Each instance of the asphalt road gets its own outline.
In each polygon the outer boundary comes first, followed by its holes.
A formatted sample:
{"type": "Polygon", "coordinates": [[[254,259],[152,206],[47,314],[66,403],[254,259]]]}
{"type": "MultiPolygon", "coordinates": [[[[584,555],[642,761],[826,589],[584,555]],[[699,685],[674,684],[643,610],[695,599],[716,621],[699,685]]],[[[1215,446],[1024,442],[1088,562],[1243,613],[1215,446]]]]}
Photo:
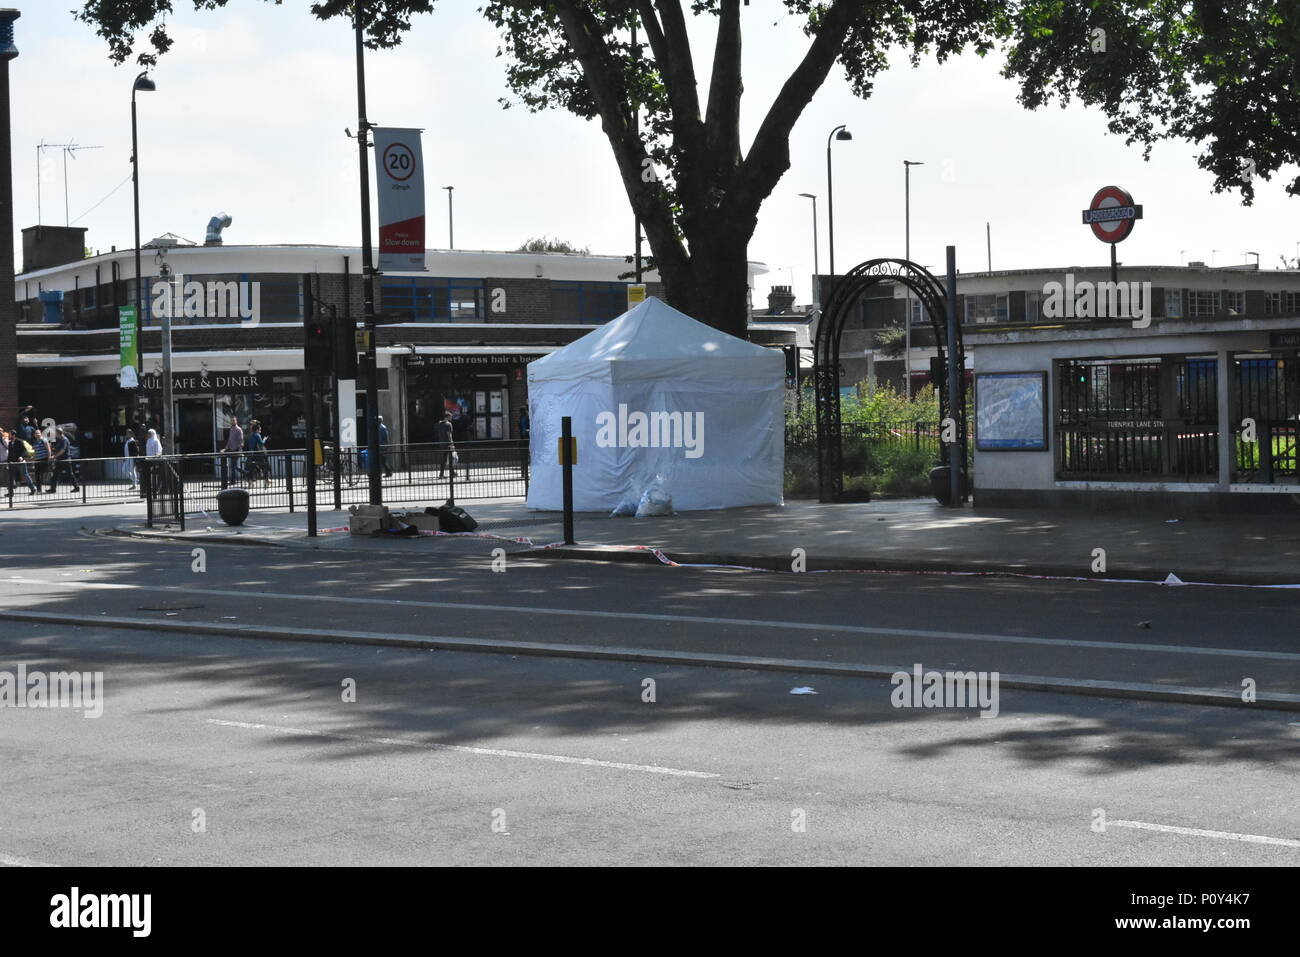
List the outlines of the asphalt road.
{"type": "Polygon", "coordinates": [[[781,575],[586,563],[510,563],[495,573],[485,552],[429,560],[208,545],[200,572],[189,547],[87,537],[63,519],[0,522],[0,597],[6,610],[40,610],[67,623],[0,622],[0,669],[104,671],[104,716],[90,719],[73,709],[0,708],[0,863],[105,864],[724,864],[1290,864],[1300,863],[1300,713],[1002,690],[996,719],[968,709],[894,709],[888,680],[568,657],[473,653],[156,632],[154,622],[362,631],[770,656],[1123,679],[1232,689],[1248,675],[1263,689],[1296,692],[1295,592],[1061,583],[929,576],[781,575]],[[99,628],[97,615],[140,619],[140,628],[99,628]]]}

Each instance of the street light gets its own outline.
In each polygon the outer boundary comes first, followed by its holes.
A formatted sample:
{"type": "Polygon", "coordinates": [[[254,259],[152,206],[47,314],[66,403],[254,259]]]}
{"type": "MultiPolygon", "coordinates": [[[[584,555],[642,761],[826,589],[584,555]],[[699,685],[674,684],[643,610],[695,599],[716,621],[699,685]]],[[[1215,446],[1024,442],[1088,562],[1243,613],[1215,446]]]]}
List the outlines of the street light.
{"type": "Polygon", "coordinates": [[[818,246],[816,202],[817,198],[815,194],[807,193],[799,193],[800,197],[807,198],[812,201],[814,255],[814,267],[812,297],[814,304],[814,315],[820,316],[820,301],[818,277],[819,273],[818,246]]]}
{"type": "MultiPolygon", "coordinates": [[[[905,312],[905,339],[904,362],[905,396],[910,399],[911,395],[911,378],[910,367],[911,345],[911,290],[909,285],[907,289],[905,312]]],[[[904,160],[905,174],[905,257],[910,263],[910,170],[912,166],[924,165],[924,161],[914,161],[904,160]]]]}
{"type": "MultiPolygon", "coordinates": [[[[134,337],[136,352],[136,368],[137,388],[141,388],[140,375],[143,348],[142,350],[141,332],[143,325],[144,284],[142,279],[138,171],[138,133],[136,99],[136,92],[152,92],[156,90],[156,85],[148,75],[147,71],[142,71],[133,82],[131,101],[132,147],[131,159],[133,188],[136,295],[136,307],[134,337]]],[[[137,391],[136,396],[138,407],[141,393],[137,391]]],[[[171,442],[171,436],[167,434],[167,442],[171,442]]]]}
{"type": "Polygon", "coordinates": [[[454,231],[453,208],[453,194],[454,186],[445,186],[444,188],[448,193],[449,240],[449,249],[454,250],[454,231]]]}
{"type": "Polygon", "coordinates": [[[843,124],[833,129],[828,136],[827,145],[827,182],[828,204],[828,242],[830,277],[833,285],[835,276],[834,257],[833,216],[833,187],[831,146],[833,140],[847,141],[852,139],[852,135],[843,124]]]}
{"type": "Polygon", "coordinates": [[[1260,255],[1258,252],[1250,251],[1246,251],[1243,255],[1250,256],[1255,256],[1256,260],[1255,266],[1258,270],[1260,263],[1260,255]]]}

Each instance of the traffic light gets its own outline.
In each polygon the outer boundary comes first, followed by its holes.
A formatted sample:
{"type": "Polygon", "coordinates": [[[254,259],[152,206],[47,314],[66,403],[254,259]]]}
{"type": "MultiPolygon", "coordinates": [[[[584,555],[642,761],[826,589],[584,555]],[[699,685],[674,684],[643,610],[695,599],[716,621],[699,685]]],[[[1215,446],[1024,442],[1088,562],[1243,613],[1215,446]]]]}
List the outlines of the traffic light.
{"type": "Polygon", "coordinates": [[[309,318],[304,324],[304,368],[312,374],[327,376],[332,374],[334,366],[334,322],[330,316],[317,316],[309,318]]]}
{"type": "Polygon", "coordinates": [[[785,359],[785,382],[788,389],[797,389],[798,381],[799,359],[799,347],[795,345],[782,345],[785,359]]]}

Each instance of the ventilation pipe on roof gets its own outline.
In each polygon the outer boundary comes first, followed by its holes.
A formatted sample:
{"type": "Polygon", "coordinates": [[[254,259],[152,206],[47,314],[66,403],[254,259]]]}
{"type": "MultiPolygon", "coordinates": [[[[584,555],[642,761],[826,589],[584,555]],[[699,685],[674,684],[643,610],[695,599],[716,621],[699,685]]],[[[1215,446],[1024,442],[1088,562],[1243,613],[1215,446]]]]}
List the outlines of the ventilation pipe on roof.
{"type": "Polygon", "coordinates": [[[221,231],[232,224],[232,219],[229,215],[223,212],[211,218],[208,225],[204,246],[215,246],[222,245],[221,231]]]}

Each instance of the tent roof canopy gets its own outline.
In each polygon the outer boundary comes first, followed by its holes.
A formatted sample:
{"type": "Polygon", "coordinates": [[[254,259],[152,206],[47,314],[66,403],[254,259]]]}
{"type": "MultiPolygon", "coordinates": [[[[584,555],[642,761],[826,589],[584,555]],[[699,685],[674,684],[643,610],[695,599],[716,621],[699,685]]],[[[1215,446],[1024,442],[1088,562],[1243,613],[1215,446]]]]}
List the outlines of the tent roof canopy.
{"type": "Polygon", "coordinates": [[[654,363],[704,359],[740,359],[767,363],[784,361],[777,352],[735,337],[695,320],[653,296],[632,309],[566,346],[528,364],[530,379],[544,379],[556,372],[564,376],[574,365],[611,362],[624,363],[654,363]]]}

